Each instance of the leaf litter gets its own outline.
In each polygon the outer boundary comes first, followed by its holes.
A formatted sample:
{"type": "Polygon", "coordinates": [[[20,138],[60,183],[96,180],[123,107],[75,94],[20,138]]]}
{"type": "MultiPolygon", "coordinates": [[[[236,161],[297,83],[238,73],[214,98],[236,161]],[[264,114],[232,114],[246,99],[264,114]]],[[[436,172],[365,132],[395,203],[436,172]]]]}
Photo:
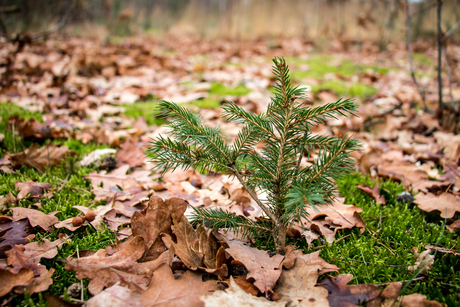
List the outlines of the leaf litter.
{"type": "MultiPolygon", "coordinates": [[[[287,250],[285,255],[273,255],[250,246],[235,238],[231,239],[208,233],[203,228],[196,232],[184,217],[196,206],[220,208],[254,220],[262,217],[261,210],[235,181],[224,176],[205,176],[193,171],[178,171],[161,176],[150,172],[151,164],[144,159],[143,147],[153,135],[163,132],[161,127],[150,125],[141,117],[136,120],[122,115],[126,107],[149,100],[153,93],[157,98],[188,102],[210,96],[211,82],[221,82],[229,87],[244,82],[252,91],[249,95],[228,97],[243,107],[256,112],[264,110],[269,101],[270,63],[261,61],[257,66],[251,62],[235,70],[221,70],[223,58],[244,61],[271,57],[271,50],[255,44],[240,43],[237,57],[226,42],[215,42],[222,55],[194,67],[195,55],[214,52],[199,44],[176,45],[177,55],[145,57],[144,51],[162,47],[157,42],[147,40],[134,48],[121,45],[90,48],[88,42],[72,39],[61,42],[56,62],[45,66],[46,54],[54,52],[51,45],[37,45],[13,56],[15,73],[24,74],[27,68],[41,74],[40,87],[26,78],[23,87],[0,92],[0,100],[43,113],[43,123],[14,116],[7,119],[9,126],[23,138],[35,142],[22,152],[5,153],[0,172],[9,173],[21,167],[33,168],[42,173],[48,168],[60,165],[65,158],[75,154],[68,147],[52,144],[40,147],[36,141],[76,138],[86,144],[92,142],[118,148],[99,152],[82,161],[80,165],[101,167],[99,155],[115,154],[113,165],[88,175],[95,199],[107,203],[92,209],[82,206],[74,207],[84,214],[93,210],[96,219],[74,226],[71,218],[60,222],[55,213],[45,214],[38,210],[14,207],[12,218],[4,217],[0,222],[0,259],[6,263],[0,274],[9,283],[0,285],[0,294],[45,291],[52,282],[53,269],[44,271],[39,263],[40,258],[52,259],[68,238],[30,243],[32,232],[64,227],[71,231],[86,227],[109,228],[126,240],[108,248],[66,260],[66,267],[76,273],[77,278],[90,280],[89,291],[96,296],[86,303],[90,306],[115,306],[129,303],[133,306],[183,305],[185,301],[197,306],[240,300],[248,304],[325,306],[347,301],[352,306],[366,300],[373,306],[390,306],[402,286],[392,285],[381,291],[370,285],[347,285],[351,279],[349,274],[317,281],[320,275],[338,271],[337,267],[319,258],[319,251],[304,255],[299,251],[287,250]],[[56,88],[46,75],[67,76],[62,87],[56,88]],[[237,265],[245,267],[242,275],[231,275],[237,265]],[[200,75],[201,81],[185,86],[190,80],[200,75]],[[272,302],[254,295],[266,296],[278,301],[272,302]],[[219,291],[223,284],[230,285],[225,291],[219,291]],[[124,54],[123,62],[114,51],[124,54]]],[[[378,178],[388,178],[401,182],[408,191],[417,192],[415,203],[425,212],[439,211],[440,217],[452,219],[458,211],[460,139],[439,124],[436,117],[410,108],[411,101],[419,99],[413,88],[404,87],[409,77],[402,74],[377,75],[374,85],[382,92],[361,105],[358,118],[329,120],[326,129],[315,131],[327,135],[341,135],[351,131],[365,143],[365,151],[356,153],[361,171],[378,178]]],[[[339,198],[332,206],[319,206],[309,212],[311,218],[302,222],[290,232],[294,236],[304,236],[310,247],[312,242],[324,237],[327,243],[332,243],[338,230],[357,227],[361,234],[366,228],[359,207],[344,204],[339,198]]],[[[49,184],[28,181],[15,184],[19,192],[15,200],[7,200],[8,204],[28,198],[46,196],[45,189],[53,190],[49,184]]],[[[234,136],[239,132],[236,126],[217,120],[220,110],[200,109],[199,111],[210,125],[220,125],[234,136]]],[[[405,307],[428,302],[422,295],[413,294],[397,298],[405,307]]],[[[386,204],[377,182],[373,187],[359,187],[379,204],[386,204]]],[[[297,56],[300,51],[288,47],[296,42],[287,40],[276,53],[297,56]]],[[[311,94],[316,103],[325,103],[334,93],[324,91],[311,94]]],[[[446,227],[452,231],[460,229],[458,219],[446,227]]],[[[416,255],[421,263],[427,259],[426,251],[416,255]]],[[[301,163],[311,163],[314,156],[302,159],[301,163]]],[[[6,52],[12,55],[13,50],[6,46],[6,52]]],[[[348,78],[336,75],[331,78],[348,78]]]]}

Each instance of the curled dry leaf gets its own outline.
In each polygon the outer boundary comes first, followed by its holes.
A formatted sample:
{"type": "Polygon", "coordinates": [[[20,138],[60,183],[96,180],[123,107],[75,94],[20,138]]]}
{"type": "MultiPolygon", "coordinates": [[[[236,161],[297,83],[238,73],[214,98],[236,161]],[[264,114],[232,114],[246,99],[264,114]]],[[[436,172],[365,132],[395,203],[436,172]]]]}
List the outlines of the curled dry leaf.
{"type": "Polygon", "coordinates": [[[29,221],[31,226],[34,227],[39,226],[46,231],[48,231],[50,227],[59,222],[58,218],[53,215],[57,212],[53,212],[48,214],[44,214],[43,212],[33,209],[24,208],[20,207],[12,208],[13,213],[12,217],[14,221],[22,220],[27,218],[29,221]]]}
{"type": "Polygon", "coordinates": [[[443,193],[438,196],[433,195],[435,194],[428,193],[426,194],[420,193],[415,196],[415,202],[422,211],[430,212],[436,210],[440,211],[440,216],[443,218],[452,218],[455,214],[455,212],[460,212],[460,197],[449,193],[443,193]]]}
{"type": "Polygon", "coordinates": [[[319,250],[315,252],[307,254],[303,254],[301,250],[294,250],[292,246],[288,245],[285,249],[285,258],[282,263],[283,267],[287,269],[291,269],[295,264],[297,259],[301,259],[307,263],[305,264],[312,265],[320,265],[319,274],[320,275],[326,274],[332,272],[338,272],[340,269],[335,265],[327,263],[326,261],[319,256],[320,252],[319,250]]]}
{"type": "Polygon", "coordinates": [[[334,277],[326,279],[319,284],[330,292],[327,298],[331,307],[353,307],[357,306],[357,304],[369,301],[375,298],[380,294],[380,289],[376,286],[371,284],[363,285],[346,285],[353,279],[353,275],[349,274],[343,274],[334,277]]]}
{"type": "Polygon", "coordinates": [[[52,143],[48,146],[44,146],[38,149],[38,144],[35,143],[30,147],[23,152],[15,154],[10,157],[12,165],[16,168],[24,165],[35,169],[42,173],[44,172],[46,166],[56,166],[60,164],[66,156],[75,155],[75,152],[69,150],[67,146],[57,146],[52,143]]]}
{"type": "Polygon", "coordinates": [[[47,270],[44,266],[39,264],[39,258],[34,258],[24,254],[25,249],[24,245],[14,245],[11,249],[5,252],[7,259],[7,265],[10,267],[5,269],[9,270],[12,274],[17,274],[21,269],[26,268],[32,271],[36,277],[37,276],[41,275],[47,270]]]}
{"type": "Polygon", "coordinates": [[[78,279],[88,278],[90,281],[88,288],[89,292],[94,295],[98,294],[106,287],[110,287],[118,282],[125,284],[129,282],[133,282],[138,286],[145,289],[149,285],[151,273],[160,265],[167,262],[167,257],[160,258],[156,261],[141,263],[137,263],[137,260],[143,255],[145,247],[143,237],[136,236],[127,242],[122,249],[108,257],[106,250],[100,250],[90,256],[77,259],[67,259],[66,269],[75,272],[78,279]]]}
{"type": "Polygon", "coordinates": [[[19,286],[24,285],[34,277],[34,273],[28,269],[24,268],[15,274],[9,271],[4,269],[0,269],[0,280],[2,281],[0,284],[0,297],[5,295],[12,291],[15,286],[19,286]]]}
{"type": "Polygon", "coordinates": [[[431,269],[434,262],[435,256],[431,254],[431,250],[429,249],[426,250],[421,253],[418,253],[418,249],[417,247],[413,247],[412,249],[414,253],[414,257],[417,261],[413,265],[408,267],[408,270],[412,272],[419,272],[420,274],[424,274],[431,269]]]}
{"type": "Polygon", "coordinates": [[[217,281],[213,281],[211,280],[203,283],[201,274],[188,270],[177,279],[176,280],[169,265],[162,264],[155,272],[148,288],[145,292],[142,293],[141,302],[142,306],[148,307],[159,306],[169,307],[196,306],[204,306],[204,303],[200,299],[201,296],[209,294],[218,289],[217,281]]]}
{"type": "Polygon", "coordinates": [[[86,302],[86,307],[143,307],[140,302],[141,292],[133,291],[125,287],[120,286],[118,283],[101,292],[86,302]]]}
{"type": "Polygon", "coordinates": [[[302,220],[303,224],[306,229],[312,230],[325,236],[326,240],[330,245],[333,242],[335,235],[339,229],[347,229],[355,227],[360,228],[360,233],[363,233],[365,229],[365,223],[359,213],[363,210],[356,206],[343,204],[344,198],[337,198],[331,205],[319,205],[315,206],[316,210],[312,207],[308,207],[307,212],[309,215],[309,220],[302,220]]]}
{"type": "Polygon", "coordinates": [[[32,229],[28,220],[26,219],[14,222],[8,216],[5,223],[0,224],[0,258],[6,257],[5,252],[6,251],[12,248],[13,245],[18,244],[25,244],[29,242],[28,238],[29,239],[33,239],[34,235],[30,235],[28,234],[32,229]]]}
{"type": "Polygon", "coordinates": [[[48,183],[40,183],[32,181],[22,182],[17,181],[15,184],[15,189],[19,191],[19,192],[16,198],[18,201],[25,198],[34,198],[43,196],[45,188],[46,189],[52,188],[50,187],[52,186],[48,183]]]}
{"type": "Polygon", "coordinates": [[[231,276],[230,278],[230,287],[222,291],[215,291],[212,295],[202,296],[201,299],[204,303],[205,307],[212,307],[216,306],[225,307],[243,306],[256,307],[281,307],[285,306],[285,302],[276,302],[270,301],[262,297],[256,297],[253,295],[247,293],[243,290],[239,286],[231,276]]]}
{"type": "Polygon", "coordinates": [[[379,193],[379,185],[378,181],[377,181],[372,188],[371,188],[365,184],[364,185],[364,186],[358,184],[357,187],[357,188],[361,190],[370,196],[375,200],[377,204],[381,204],[385,205],[385,197],[379,193]]]}
{"type": "Polygon", "coordinates": [[[295,265],[291,269],[283,271],[278,281],[275,291],[281,294],[281,301],[290,306],[329,306],[328,299],[328,291],[322,287],[314,287],[320,274],[321,265],[317,264],[309,264],[302,259],[298,258],[295,262],[295,265]]]}
{"type": "Polygon", "coordinates": [[[166,250],[165,246],[159,236],[162,233],[172,235],[171,227],[173,219],[179,221],[183,215],[187,207],[187,203],[183,199],[177,198],[171,198],[165,201],[157,196],[153,195],[150,199],[147,207],[144,211],[133,213],[131,220],[131,225],[133,236],[140,236],[144,238],[145,250],[144,260],[149,260],[156,259],[162,252],[166,250]]]}
{"type": "Polygon", "coordinates": [[[122,148],[116,152],[116,158],[117,166],[121,166],[127,164],[132,167],[136,167],[141,166],[145,163],[145,156],[144,149],[136,142],[132,139],[130,139],[119,146],[122,148]]]}
{"type": "Polygon", "coordinates": [[[252,278],[255,280],[254,285],[263,293],[267,293],[273,289],[281,273],[280,266],[284,257],[278,254],[272,257],[270,257],[267,251],[258,250],[258,249],[247,246],[240,241],[233,240],[226,243],[231,247],[226,249],[226,252],[232,256],[234,260],[232,263],[239,263],[244,265],[248,271],[247,278],[252,278]]]}
{"type": "Polygon", "coordinates": [[[399,296],[399,293],[402,287],[402,282],[396,282],[390,284],[383,290],[379,296],[372,300],[366,305],[369,307],[389,307],[393,306],[408,307],[439,307],[443,306],[441,303],[434,301],[427,300],[425,295],[415,293],[410,295],[404,296],[399,296]]]}
{"type": "Polygon", "coordinates": [[[58,253],[57,249],[62,247],[62,245],[70,241],[70,239],[67,235],[54,241],[50,241],[46,239],[43,239],[43,242],[32,242],[25,245],[24,256],[25,254],[30,259],[34,259],[31,261],[38,263],[41,258],[51,259],[55,257],[58,253]]]}

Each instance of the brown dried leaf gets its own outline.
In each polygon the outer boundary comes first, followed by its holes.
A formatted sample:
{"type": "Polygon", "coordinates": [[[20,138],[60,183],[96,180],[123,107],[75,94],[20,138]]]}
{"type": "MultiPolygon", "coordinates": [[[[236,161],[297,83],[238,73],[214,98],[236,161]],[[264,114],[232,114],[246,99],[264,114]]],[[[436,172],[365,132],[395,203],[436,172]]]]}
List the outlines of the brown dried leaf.
{"type": "Polygon", "coordinates": [[[385,205],[385,197],[379,193],[379,185],[378,180],[372,188],[371,188],[365,184],[364,186],[357,184],[357,188],[361,190],[370,196],[375,200],[377,204],[381,204],[385,205]]]}
{"type": "Polygon", "coordinates": [[[78,279],[88,278],[90,281],[88,288],[91,294],[95,295],[101,292],[103,288],[112,286],[118,282],[123,283],[133,282],[142,288],[146,288],[150,281],[147,272],[139,272],[135,264],[138,259],[144,254],[144,241],[142,237],[136,236],[118,252],[110,256],[106,256],[107,252],[104,250],[100,250],[91,256],[77,259],[67,259],[67,263],[65,269],[71,271],[75,272],[78,279]]]}
{"type": "Polygon", "coordinates": [[[15,189],[19,191],[17,198],[18,201],[27,197],[28,198],[35,198],[43,196],[44,190],[52,187],[49,183],[38,183],[33,181],[21,182],[17,181],[16,183],[15,181],[15,189]]]}
{"type": "Polygon", "coordinates": [[[247,246],[240,241],[233,240],[227,242],[230,248],[226,249],[226,252],[232,256],[235,262],[243,264],[248,271],[247,278],[253,278],[255,281],[254,285],[263,293],[267,293],[273,289],[281,273],[280,266],[284,257],[278,254],[272,257],[269,256],[268,252],[247,246]]]}
{"type": "Polygon", "coordinates": [[[44,172],[46,166],[56,166],[60,164],[66,156],[73,155],[76,153],[69,150],[67,146],[57,146],[52,143],[48,146],[44,146],[38,149],[38,144],[35,143],[30,147],[23,152],[11,155],[10,159],[12,164],[14,168],[20,167],[24,165],[35,169],[42,173],[44,172]]]}
{"type": "Polygon", "coordinates": [[[188,306],[192,307],[205,305],[200,299],[201,296],[210,294],[213,291],[218,289],[216,281],[212,281],[202,282],[201,274],[187,270],[180,278],[175,279],[171,269],[168,265],[164,264],[158,268],[155,272],[148,288],[143,294],[142,292],[141,302],[142,306],[149,307],[153,306],[157,307],[161,306],[168,307],[177,307],[188,306]]]}
{"type": "Polygon", "coordinates": [[[429,212],[435,210],[439,210],[441,218],[452,218],[455,214],[455,212],[460,212],[460,196],[456,196],[452,194],[448,193],[443,193],[438,196],[433,195],[435,194],[428,193],[426,194],[420,193],[415,196],[414,203],[418,204],[419,209],[429,212]]]}
{"type": "Polygon", "coordinates": [[[140,302],[141,292],[133,291],[125,287],[115,284],[96,295],[86,302],[85,306],[90,307],[144,307],[140,302]]]}
{"type": "Polygon", "coordinates": [[[7,294],[16,286],[24,285],[30,280],[34,277],[34,273],[30,269],[22,268],[18,273],[14,274],[9,271],[10,270],[0,269],[0,280],[2,281],[0,284],[0,297],[1,297],[7,294]]]}
{"type": "Polygon", "coordinates": [[[294,250],[292,246],[288,245],[285,249],[285,258],[282,263],[283,267],[287,269],[291,269],[294,265],[297,259],[301,259],[307,263],[305,264],[312,265],[320,265],[319,275],[321,275],[332,272],[338,272],[340,269],[336,265],[330,264],[320,257],[319,258],[320,250],[312,253],[307,254],[303,254],[302,250],[294,250]]]}
{"type": "Polygon", "coordinates": [[[64,244],[70,241],[70,237],[66,236],[56,240],[52,242],[46,239],[43,239],[43,242],[33,242],[25,245],[24,255],[28,257],[34,262],[37,263],[39,262],[41,258],[51,259],[55,257],[58,252],[57,248],[61,248],[63,244],[64,244]]]}
{"type": "Polygon", "coordinates": [[[12,208],[13,216],[12,214],[13,221],[21,220],[27,218],[29,221],[31,226],[34,227],[39,226],[46,231],[48,231],[50,227],[59,222],[58,218],[53,215],[57,212],[53,212],[48,214],[44,214],[43,212],[33,209],[24,208],[20,207],[12,208]]]}
{"type": "Polygon", "coordinates": [[[33,238],[35,235],[28,235],[28,232],[32,230],[29,221],[25,219],[26,220],[15,221],[17,222],[10,221],[0,224],[0,258],[6,258],[5,251],[11,249],[13,245],[18,244],[25,244],[29,242],[28,237],[33,238]]]}
{"type": "Polygon", "coordinates": [[[121,166],[127,164],[132,167],[136,167],[141,166],[145,163],[145,156],[144,149],[136,142],[132,139],[130,139],[119,146],[121,149],[117,151],[116,156],[117,166],[121,166]]]}
{"type": "Polygon", "coordinates": [[[349,274],[342,274],[332,278],[328,278],[322,281],[321,281],[320,285],[329,291],[329,294],[327,298],[331,307],[350,307],[357,306],[358,303],[371,300],[377,297],[381,292],[377,286],[371,284],[365,285],[346,285],[353,279],[353,275],[349,274]]]}
{"type": "Polygon", "coordinates": [[[270,301],[262,297],[256,297],[248,293],[241,288],[231,276],[230,278],[230,287],[222,291],[216,291],[211,295],[206,296],[202,296],[201,299],[206,307],[212,307],[216,306],[225,307],[241,306],[258,307],[258,306],[265,307],[274,307],[278,306],[281,307],[285,306],[285,302],[276,302],[270,301]]]}
{"type": "Polygon", "coordinates": [[[415,293],[410,295],[404,296],[399,296],[399,293],[402,287],[402,282],[394,282],[389,285],[383,290],[379,296],[372,300],[366,305],[369,307],[389,307],[393,306],[410,307],[439,307],[444,306],[438,302],[427,300],[425,295],[415,293]]]}
{"type": "Polygon", "coordinates": [[[173,218],[177,220],[180,220],[187,207],[187,203],[183,199],[177,198],[171,198],[165,201],[154,195],[150,199],[147,207],[144,211],[133,213],[131,220],[132,232],[134,236],[140,236],[144,238],[145,249],[146,253],[145,258],[149,253],[149,257],[143,260],[151,259],[155,259],[166,249],[159,235],[162,233],[172,235],[171,227],[173,218]]]}
{"type": "Polygon", "coordinates": [[[22,245],[14,245],[11,249],[5,252],[7,259],[7,265],[11,267],[7,269],[12,273],[17,274],[21,269],[25,268],[29,269],[34,272],[34,275],[37,276],[41,275],[46,269],[45,267],[39,264],[39,259],[31,258],[24,254],[25,247],[22,245]]]}
{"type": "Polygon", "coordinates": [[[316,210],[312,207],[308,207],[307,212],[309,215],[309,220],[302,220],[305,228],[308,229],[313,230],[325,236],[327,242],[331,244],[333,242],[335,235],[339,229],[348,229],[355,226],[360,228],[360,233],[363,233],[365,229],[365,223],[359,213],[363,210],[356,206],[343,204],[344,198],[337,198],[332,204],[328,205],[327,204],[315,206],[316,210]]]}
{"type": "Polygon", "coordinates": [[[289,270],[283,270],[283,271],[274,290],[282,295],[281,300],[290,306],[328,306],[328,291],[321,287],[314,287],[320,274],[321,265],[315,264],[309,264],[300,258],[295,261],[295,265],[289,270]]]}

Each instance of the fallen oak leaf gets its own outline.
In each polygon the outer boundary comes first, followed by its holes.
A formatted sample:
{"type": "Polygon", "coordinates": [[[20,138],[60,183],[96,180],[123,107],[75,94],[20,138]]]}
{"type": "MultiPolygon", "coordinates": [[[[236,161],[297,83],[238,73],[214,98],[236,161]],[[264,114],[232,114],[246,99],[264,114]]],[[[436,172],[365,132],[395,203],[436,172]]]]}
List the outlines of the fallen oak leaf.
{"type": "Polygon", "coordinates": [[[421,253],[418,253],[418,247],[414,247],[412,248],[414,255],[414,259],[415,257],[416,261],[413,265],[408,267],[408,270],[412,272],[417,272],[421,274],[425,274],[427,271],[431,270],[432,266],[434,263],[435,256],[431,254],[431,250],[429,249],[426,250],[421,253]]]}
{"type": "Polygon", "coordinates": [[[322,287],[315,287],[318,278],[320,274],[321,265],[317,264],[309,264],[302,259],[297,258],[293,267],[288,270],[283,270],[279,279],[276,287],[274,290],[281,295],[281,301],[290,306],[315,306],[319,307],[324,306],[329,306],[328,299],[328,291],[322,287]]]}
{"type": "Polygon", "coordinates": [[[370,196],[375,200],[377,204],[381,204],[385,205],[385,197],[379,193],[379,182],[377,181],[371,189],[367,184],[361,185],[357,184],[357,188],[361,190],[370,196]]]}
{"type": "Polygon", "coordinates": [[[33,272],[35,276],[41,276],[46,269],[44,266],[39,264],[39,259],[29,257],[29,256],[24,254],[25,249],[24,245],[14,245],[11,249],[5,252],[7,259],[7,265],[11,267],[6,269],[12,273],[17,274],[21,269],[25,268],[29,269],[33,272]]]}
{"type": "Polygon", "coordinates": [[[200,299],[200,297],[218,289],[217,281],[209,281],[203,282],[201,274],[188,270],[177,279],[176,280],[169,265],[163,264],[155,271],[153,277],[147,290],[141,294],[141,306],[148,307],[166,306],[171,307],[194,306],[204,306],[204,303],[200,299]]]}
{"type": "Polygon", "coordinates": [[[12,273],[8,270],[0,269],[0,280],[2,281],[0,284],[0,298],[12,291],[15,286],[23,285],[25,284],[34,277],[34,273],[30,270],[26,268],[23,268],[16,273],[12,273]]]}
{"type": "Polygon", "coordinates": [[[371,284],[357,285],[346,285],[353,279],[353,275],[349,274],[342,274],[332,278],[328,278],[322,281],[321,281],[319,285],[328,290],[329,294],[327,298],[331,307],[352,307],[357,306],[357,304],[369,301],[377,297],[381,292],[377,286],[371,284]]]}
{"type": "Polygon", "coordinates": [[[13,245],[18,244],[25,244],[34,238],[35,235],[31,235],[27,234],[33,229],[27,219],[21,220],[15,222],[14,223],[10,217],[1,216],[8,222],[0,223],[0,258],[6,257],[5,251],[11,249],[13,245]]]}
{"type": "Polygon", "coordinates": [[[70,237],[66,236],[53,241],[50,241],[46,239],[43,239],[43,242],[32,242],[24,245],[25,250],[24,251],[24,255],[28,257],[32,262],[38,263],[41,258],[51,259],[55,257],[58,253],[57,249],[62,247],[62,245],[70,241],[70,237]]]}
{"type": "Polygon", "coordinates": [[[57,146],[52,143],[50,145],[39,148],[37,142],[23,152],[11,155],[10,157],[11,163],[14,168],[18,168],[24,165],[35,169],[42,173],[44,173],[46,166],[57,166],[63,161],[65,157],[75,155],[75,152],[69,150],[67,146],[57,146]]]}
{"type": "Polygon", "coordinates": [[[227,241],[229,247],[225,251],[232,256],[234,260],[231,262],[234,263],[243,264],[248,271],[247,278],[252,278],[255,280],[254,284],[261,292],[265,294],[272,290],[281,273],[280,265],[284,257],[278,254],[272,257],[269,256],[268,252],[256,249],[243,244],[243,242],[235,240],[227,241]]]}
{"type": "Polygon", "coordinates": [[[411,307],[439,307],[444,306],[440,303],[435,301],[427,300],[425,295],[414,293],[410,295],[404,296],[400,296],[400,291],[402,287],[402,282],[394,282],[389,285],[383,290],[379,296],[367,303],[367,307],[388,307],[392,306],[411,307]]]}
{"type": "Polygon", "coordinates": [[[173,219],[180,220],[184,213],[187,207],[187,203],[183,199],[177,198],[171,198],[164,201],[160,197],[153,195],[150,199],[147,208],[140,212],[134,212],[131,218],[131,222],[132,234],[135,236],[140,236],[144,238],[145,250],[144,260],[152,260],[157,258],[166,248],[161,238],[159,237],[161,233],[172,235],[173,234],[171,228],[173,219]]]}
{"type": "Polygon", "coordinates": [[[58,212],[54,212],[47,214],[37,210],[19,207],[14,207],[16,208],[12,208],[13,216],[12,214],[13,221],[16,221],[24,219],[28,219],[31,226],[34,227],[39,226],[46,231],[48,231],[50,227],[59,222],[58,218],[53,215],[58,212]]]}
{"type": "Polygon", "coordinates": [[[121,286],[117,283],[96,295],[86,302],[85,306],[88,307],[144,307],[140,302],[141,293],[137,291],[134,291],[128,288],[121,286]]]}
{"type": "Polygon", "coordinates": [[[100,293],[106,287],[112,286],[118,282],[125,284],[131,281],[142,288],[146,288],[150,281],[148,274],[145,271],[141,272],[137,271],[133,268],[135,263],[144,253],[144,241],[142,237],[136,236],[119,251],[110,256],[106,256],[106,250],[100,250],[91,256],[75,259],[67,259],[65,269],[76,273],[76,279],[80,279],[87,278],[91,280],[88,286],[89,292],[94,295],[100,293]]]}
{"type": "Polygon", "coordinates": [[[443,193],[438,196],[433,195],[435,194],[428,193],[426,194],[420,193],[415,196],[415,202],[422,211],[430,212],[436,210],[440,211],[440,216],[443,218],[452,218],[455,214],[455,212],[460,212],[460,196],[456,196],[452,194],[448,193],[443,193]]]}
{"type": "Polygon", "coordinates": [[[230,287],[222,291],[215,291],[212,295],[204,296],[200,298],[204,303],[205,307],[212,307],[216,306],[225,307],[243,306],[256,307],[260,306],[263,307],[281,307],[285,306],[285,302],[276,302],[270,301],[262,297],[257,297],[253,295],[248,293],[241,288],[231,276],[230,279],[230,287]]]}
{"type": "Polygon", "coordinates": [[[17,194],[16,200],[18,201],[25,198],[37,198],[43,196],[44,190],[52,187],[49,183],[40,183],[32,181],[21,182],[17,181],[15,183],[15,189],[19,191],[18,196],[17,194]]]}

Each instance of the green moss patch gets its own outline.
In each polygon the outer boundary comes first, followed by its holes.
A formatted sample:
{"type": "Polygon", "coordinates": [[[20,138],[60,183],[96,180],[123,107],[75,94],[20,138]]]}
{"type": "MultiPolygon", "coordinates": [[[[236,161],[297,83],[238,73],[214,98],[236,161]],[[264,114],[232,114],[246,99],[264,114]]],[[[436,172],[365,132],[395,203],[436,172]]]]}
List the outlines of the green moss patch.
{"type": "Polygon", "coordinates": [[[226,86],[220,83],[212,83],[211,87],[208,92],[213,95],[222,96],[242,96],[246,95],[251,92],[248,88],[243,85],[239,85],[233,88],[231,87],[226,86]]]}
{"type": "Polygon", "coordinates": [[[324,90],[328,91],[332,91],[340,96],[351,97],[358,97],[363,99],[371,96],[377,93],[377,89],[374,87],[366,84],[360,83],[348,83],[342,80],[329,80],[324,82],[317,85],[312,86],[312,92],[316,93],[324,90]]]}

